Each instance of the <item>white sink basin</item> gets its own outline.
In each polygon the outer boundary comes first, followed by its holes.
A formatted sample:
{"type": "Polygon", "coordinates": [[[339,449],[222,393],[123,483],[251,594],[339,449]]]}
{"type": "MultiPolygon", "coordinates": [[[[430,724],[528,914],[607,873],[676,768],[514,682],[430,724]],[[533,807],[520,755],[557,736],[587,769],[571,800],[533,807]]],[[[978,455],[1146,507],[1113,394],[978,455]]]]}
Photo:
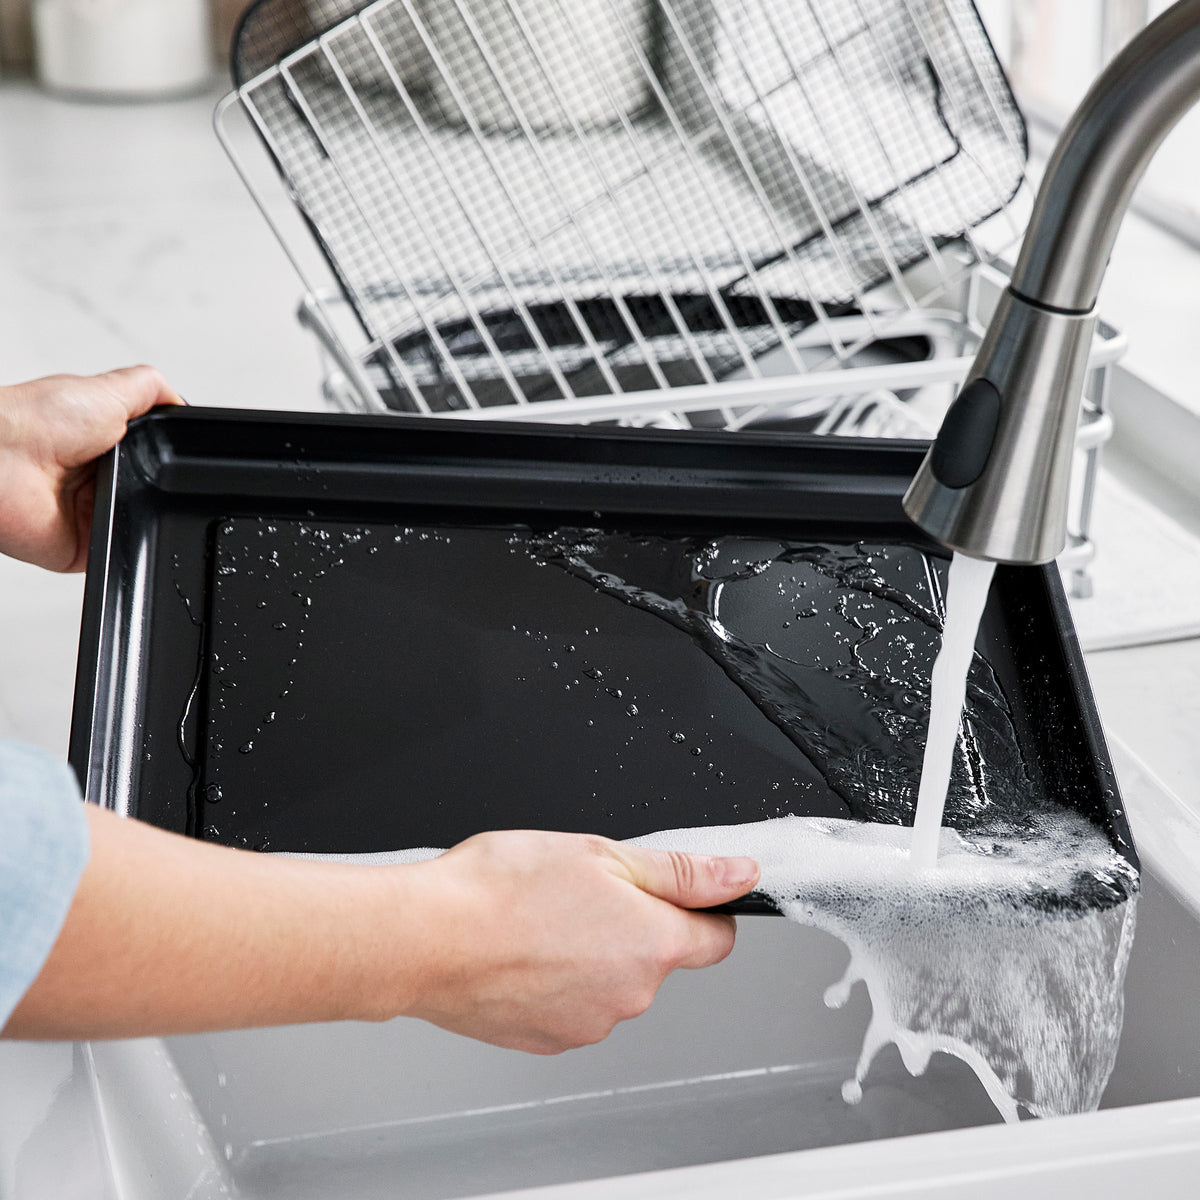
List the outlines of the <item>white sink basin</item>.
{"type": "Polygon", "coordinates": [[[307,1027],[85,1046],[4,1044],[0,1051],[0,1195],[22,1200],[209,1198],[374,1200],[472,1196],[543,1186],[555,1197],[900,1195],[1011,1196],[1019,1178],[1022,1197],[1062,1196],[1064,1184],[1091,1194],[1186,1194],[1200,1171],[1200,918],[1200,861],[1189,856],[1189,838],[1200,847],[1200,824],[1118,748],[1117,762],[1147,870],[1128,980],[1125,1031],[1101,1113],[1003,1127],[973,1073],[954,1059],[937,1055],[926,1077],[911,1080],[893,1050],[879,1056],[858,1107],[842,1102],[840,1084],[851,1075],[870,1009],[860,984],[845,1010],[828,1011],[821,997],[845,965],[846,950],[830,936],[771,917],[743,918],[736,953],[718,968],[672,976],[651,1011],[599,1045],[550,1060],[497,1050],[415,1022],[307,1027]]]}

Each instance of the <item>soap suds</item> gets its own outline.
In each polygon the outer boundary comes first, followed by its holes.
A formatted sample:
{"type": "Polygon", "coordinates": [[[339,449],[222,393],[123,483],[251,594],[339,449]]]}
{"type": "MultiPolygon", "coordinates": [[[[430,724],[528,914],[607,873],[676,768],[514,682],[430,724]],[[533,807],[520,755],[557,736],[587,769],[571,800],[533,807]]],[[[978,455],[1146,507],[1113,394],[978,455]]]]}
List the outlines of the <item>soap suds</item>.
{"type": "Polygon", "coordinates": [[[827,992],[826,1003],[840,1008],[857,980],[867,986],[873,1012],[857,1068],[843,1095],[855,1101],[874,1055],[886,1044],[895,1043],[909,1072],[920,1075],[936,1050],[955,1055],[971,1067],[1006,1120],[1015,1121],[1019,1108],[1041,1117],[1096,1109],[1115,1060],[1123,1016],[1123,981],[1134,929],[1134,900],[1079,910],[1061,903],[1077,889],[1080,873],[1110,880],[1115,891],[1127,892],[1131,868],[1085,820],[1066,811],[1017,836],[973,841],[948,828],[941,832],[937,871],[915,874],[908,865],[909,829],[833,819],[788,817],[747,825],[669,831],[634,840],[640,845],[702,853],[747,854],[759,861],[764,873],[759,887],[789,919],[834,934],[852,954],[844,977],[827,992]]]}

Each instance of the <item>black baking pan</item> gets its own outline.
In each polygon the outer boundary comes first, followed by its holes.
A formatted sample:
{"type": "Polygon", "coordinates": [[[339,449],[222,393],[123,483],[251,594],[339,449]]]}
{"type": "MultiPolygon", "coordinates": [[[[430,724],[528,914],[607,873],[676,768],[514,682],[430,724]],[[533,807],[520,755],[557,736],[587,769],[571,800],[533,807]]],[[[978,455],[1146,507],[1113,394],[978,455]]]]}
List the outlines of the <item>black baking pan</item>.
{"type": "MultiPolygon", "coordinates": [[[[533,827],[631,837],[657,830],[802,814],[912,823],[947,561],[905,518],[899,502],[925,447],[772,433],[708,433],[170,409],[137,421],[99,470],[71,741],[71,761],[90,800],[189,836],[257,850],[348,853],[450,845],[482,829],[533,827]]],[[[1018,819],[1031,794],[1050,798],[1089,817],[1133,866],[1137,863],[1059,580],[1054,567],[999,567],[981,629],[946,818],[960,829],[1018,819]]]]}

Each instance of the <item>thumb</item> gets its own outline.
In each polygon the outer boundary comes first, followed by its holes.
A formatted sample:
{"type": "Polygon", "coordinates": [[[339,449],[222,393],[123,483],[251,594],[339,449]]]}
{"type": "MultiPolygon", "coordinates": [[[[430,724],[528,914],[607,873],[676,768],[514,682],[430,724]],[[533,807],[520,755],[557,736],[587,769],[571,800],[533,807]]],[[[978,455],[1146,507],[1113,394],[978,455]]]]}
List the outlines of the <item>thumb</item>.
{"type": "Polygon", "coordinates": [[[753,859],[745,857],[721,857],[692,854],[679,851],[651,850],[617,843],[613,848],[613,855],[621,864],[630,882],[645,892],[683,908],[703,908],[727,903],[748,893],[759,879],[761,869],[753,859]]]}
{"type": "Polygon", "coordinates": [[[157,405],[184,405],[184,401],[156,368],[143,364],[135,366],[119,368],[106,372],[103,377],[125,405],[128,420],[143,415],[157,405]]]}

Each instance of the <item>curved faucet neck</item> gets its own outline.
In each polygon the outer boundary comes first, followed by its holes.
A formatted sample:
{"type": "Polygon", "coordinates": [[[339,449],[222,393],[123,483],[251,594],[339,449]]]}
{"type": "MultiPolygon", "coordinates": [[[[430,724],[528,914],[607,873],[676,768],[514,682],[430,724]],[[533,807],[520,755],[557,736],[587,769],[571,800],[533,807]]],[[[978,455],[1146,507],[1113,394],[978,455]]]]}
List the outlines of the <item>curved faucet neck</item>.
{"type": "Polygon", "coordinates": [[[904,499],[905,510],[917,525],[946,546],[975,557],[1015,563],[1047,562],[1065,547],[1072,450],[1092,337],[1094,307],[1117,231],[1137,181],[1167,132],[1200,96],[1200,0],[1179,0],[1126,47],[1095,82],[1059,140],[1041,185],[1012,282],[997,309],[960,393],[904,499]]]}
{"type": "Polygon", "coordinates": [[[1167,133],[1200,97],[1200,0],[1180,0],[1132,40],[1114,59],[1094,83],[1064,129],[1047,167],[1011,283],[1014,292],[1038,305],[1065,312],[1089,313],[1095,304],[1117,232],[1137,182],[1167,133]]]}

